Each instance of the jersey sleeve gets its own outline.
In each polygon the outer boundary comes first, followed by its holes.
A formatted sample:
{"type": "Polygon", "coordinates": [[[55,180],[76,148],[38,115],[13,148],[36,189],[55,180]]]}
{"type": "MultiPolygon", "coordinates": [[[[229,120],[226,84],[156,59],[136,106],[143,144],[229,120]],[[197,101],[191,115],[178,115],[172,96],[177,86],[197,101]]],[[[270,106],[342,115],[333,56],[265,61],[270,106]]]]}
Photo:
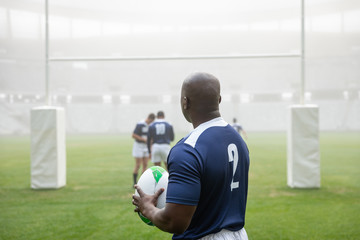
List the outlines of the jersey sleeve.
{"type": "Polygon", "coordinates": [[[133,132],[135,134],[141,136],[141,125],[140,124],[136,124],[136,126],[133,132]]]}
{"type": "Polygon", "coordinates": [[[151,153],[151,144],[153,133],[152,134],[153,130],[153,125],[150,125],[148,129],[147,138],[147,144],[148,152],[151,153]]]}
{"type": "Polygon", "coordinates": [[[170,141],[173,141],[175,136],[174,137],[174,132],[173,127],[174,126],[170,125],[170,139],[169,137],[170,141]]]}
{"type": "Polygon", "coordinates": [[[198,203],[200,196],[201,187],[200,180],[200,164],[195,153],[188,150],[174,147],[170,153],[168,161],[169,179],[167,191],[167,195],[166,202],[170,203],[174,203],[186,205],[190,205],[194,206],[198,203]]]}

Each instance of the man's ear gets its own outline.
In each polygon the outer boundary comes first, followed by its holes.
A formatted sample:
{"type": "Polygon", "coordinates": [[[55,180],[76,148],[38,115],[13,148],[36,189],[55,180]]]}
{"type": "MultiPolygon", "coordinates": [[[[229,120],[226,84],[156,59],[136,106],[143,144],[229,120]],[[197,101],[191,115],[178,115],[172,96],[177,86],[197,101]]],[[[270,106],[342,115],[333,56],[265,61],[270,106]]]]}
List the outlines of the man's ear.
{"type": "Polygon", "coordinates": [[[183,109],[185,110],[189,109],[190,106],[190,102],[188,98],[187,97],[183,97],[183,109]]]}
{"type": "Polygon", "coordinates": [[[219,99],[219,104],[220,104],[222,99],[220,94],[219,99]]]}

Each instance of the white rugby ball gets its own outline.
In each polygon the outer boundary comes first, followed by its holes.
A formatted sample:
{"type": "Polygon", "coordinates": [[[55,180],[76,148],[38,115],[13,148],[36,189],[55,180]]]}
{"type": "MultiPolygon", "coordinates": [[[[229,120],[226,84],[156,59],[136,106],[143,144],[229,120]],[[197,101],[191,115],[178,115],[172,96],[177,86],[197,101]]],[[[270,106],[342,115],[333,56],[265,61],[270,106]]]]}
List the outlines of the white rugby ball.
{"type": "MultiPolygon", "coordinates": [[[[160,189],[163,188],[166,190],[159,196],[156,208],[164,208],[166,203],[166,194],[168,182],[168,177],[169,175],[167,171],[163,168],[159,166],[153,166],[146,170],[140,177],[137,184],[142,189],[145,194],[152,195],[160,189]]],[[[139,212],[139,216],[147,225],[154,226],[153,223],[139,212]]],[[[139,195],[136,189],[135,191],[135,195],[139,196],[139,195]]]]}

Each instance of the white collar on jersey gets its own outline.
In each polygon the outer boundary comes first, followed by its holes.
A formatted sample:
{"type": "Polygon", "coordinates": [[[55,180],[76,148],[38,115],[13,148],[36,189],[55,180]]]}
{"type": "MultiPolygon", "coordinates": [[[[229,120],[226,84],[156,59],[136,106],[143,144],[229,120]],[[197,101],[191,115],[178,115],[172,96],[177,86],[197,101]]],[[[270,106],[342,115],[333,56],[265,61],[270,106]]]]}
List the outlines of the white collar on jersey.
{"type": "Polygon", "coordinates": [[[165,122],[167,120],[163,119],[155,119],[154,123],[155,122],[165,122]]]}
{"type": "Polygon", "coordinates": [[[201,124],[190,133],[188,137],[185,141],[185,143],[193,147],[194,148],[199,137],[205,130],[211,127],[224,127],[228,125],[228,124],[222,117],[218,117],[206,122],[201,124]]]}

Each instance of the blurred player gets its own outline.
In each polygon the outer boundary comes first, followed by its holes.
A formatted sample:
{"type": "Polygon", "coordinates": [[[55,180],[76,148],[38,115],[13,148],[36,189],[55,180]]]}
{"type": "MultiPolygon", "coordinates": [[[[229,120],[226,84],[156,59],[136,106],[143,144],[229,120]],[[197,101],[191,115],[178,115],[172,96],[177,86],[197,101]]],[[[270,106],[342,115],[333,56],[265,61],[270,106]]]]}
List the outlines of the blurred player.
{"type": "Polygon", "coordinates": [[[133,149],[132,154],[135,159],[135,167],[133,173],[133,180],[135,185],[137,181],[138,172],[140,168],[140,165],[142,165],[142,172],[143,172],[147,169],[147,165],[149,158],[149,154],[147,146],[147,140],[148,126],[153,122],[155,118],[155,114],[151,113],[150,113],[146,119],[137,123],[132,135],[132,136],[135,140],[133,147],[133,149]]]}
{"type": "Polygon", "coordinates": [[[246,139],[247,139],[247,135],[245,131],[240,124],[237,123],[237,119],[235,118],[233,118],[233,122],[232,126],[238,133],[243,135],[245,138],[246,139]]]}
{"type": "Polygon", "coordinates": [[[172,125],[165,120],[165,116],[163,111],[159,111],[157,114],[157,118],[149,127],[147,142],[148,148],[151,155],[151,159],[155,166],[161,166],[161,162],[164,162],[165,168],[167,167],[166,160],[171,148],[169,143],[174,140],[174,133],[172,125]]]}

